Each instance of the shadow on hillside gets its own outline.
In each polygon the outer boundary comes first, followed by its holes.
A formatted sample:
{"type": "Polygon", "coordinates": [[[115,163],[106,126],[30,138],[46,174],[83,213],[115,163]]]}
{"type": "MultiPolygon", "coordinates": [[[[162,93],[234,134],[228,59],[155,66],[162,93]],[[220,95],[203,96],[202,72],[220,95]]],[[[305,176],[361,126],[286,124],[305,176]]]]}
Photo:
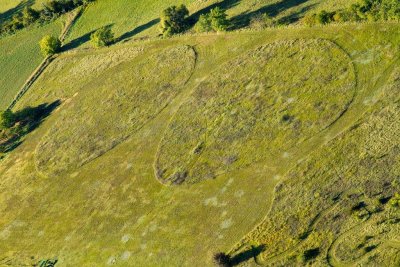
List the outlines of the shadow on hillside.
{"type": "MultiPolygon", "coordinates": [[[[233,29],[238,29],[246,27],[250,24],[252,18],[260,14],[266,14],[271,17],[275,17],[281,13],[287,10],[300,5],[304,3],[308,2],[308,0],[282,0],[282,1],[269,5],[265,6],[253,11],[248,11],[236,16],[230,19],[233,25],[233,29]]],[[[307,10],[312,7],[302,8],[302,11],[288,16],[279,20],[281,22],[293,22],[297,20],[301,14],[307,11],[307,10]]]]}
{"type": "Polygon", "coordinates": [[[35,2],[35,0],[25,0],[23,1],[22,1],[15,7],[8,10],[3,13],[0,13],[0,23],[1,23],[8,20],[12,18],[12,16],[21,12],[22,12],[25,7],[31,7],[35,2]]]}
{"type": "Polygon", "coordinates": [[[156,19],[154,19],[144,24],[137,27],[132,30],[121,35],[120,37],[116,38],[115,42],[122,42],[127,41],[132,37],[154,26],[160,22],[160,19],[158,18],[156,19]]]}
{"type": "Polygon", "coordinates": [[[251,249],[244,251],[232,257],[231,261],[231,265],[234,266],[238,265],[251,259],[252,257],[256,262],[256,257],[265,250],[265,245],[260,245],[258,246],[252,246],[251,249]]]}
{"type": "Polygon", "coordinates": [[[223,0],[223,1],[215,3],[202,9],[197,11],[189,16],[188,21],[189,21],[189,25],[190,27],[194,26],[199,19],[201,15],[209,13],[212,9],[218,7],[224,10],[227,10],[232,8],[238,5],[241,1],[242,0],[223,0]]]}
{"type": "MultiPolygon", "coordinates": [[[[74,49],[80,46],[89,41],[90,41],[90,36],[100,28],[98,28],[81,36],[77,38],[62,46],[61,51],[62,52],[63,52],[74,49]]],[[[103,27],[112,27],[113,25],[114,24],[109,24],[105,26],[103,27]]]]}
{"type": "Polygon", "coordinates": [[[19,146],[22,142],[22,138],[37,128],[61,103],[60,99],[51,103],[47,103],[34,107],[27,107],[14,113],[16,120],[15,124],[6,135],[7,135],[7,139],[0,140],[0,152],[5,153],[10,152],[19,146]]]}

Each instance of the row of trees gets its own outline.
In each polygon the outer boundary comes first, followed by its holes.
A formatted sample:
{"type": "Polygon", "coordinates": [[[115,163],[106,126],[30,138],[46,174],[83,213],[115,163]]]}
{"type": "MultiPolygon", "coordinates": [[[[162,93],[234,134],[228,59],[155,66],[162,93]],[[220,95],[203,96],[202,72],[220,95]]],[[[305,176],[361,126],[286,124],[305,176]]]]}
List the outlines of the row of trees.
{"type": "MultiPolygon", "coordinates": [[[[110,27],[103,27],[91,34],[90,39],[93,47],[98,48],[110,45],[114,42],[114,35],[110,27]]],[[[61,48],[61,41],[56,37],[51,35],[47,35],[42,38],[39,44],[41,51],[44,56],[50,56],[60,52],[61,48]]]]}
{"type": "MultiPolygon", "coordinates": [[[[178,6],[172,6],[164,10],[161,15],[160,22],[160,28],[161,34],[165,37],[167,37],[184,32],[184,31],[188,30],[191,25],[189,17],[189,11],[185,5],[178,6]]],[[[231,26],[230,21],[228,20],[226,12],[220,8],[216,7],[207,14],[202,14],[194,27],[195,31],[200,32],[208,32],[212,31],[216,32],[225,31],[231,26]]]]}
{"type": "Polygon", "coordinates": [[[330,12],[323,10],[318,13],[315,13],[304,17],[303,23],[310,26],[317,24],[327,24],[333,22],[367,21],[381,21],[400,20],[400,0],[363,0],[359,3],[353,4],[346,9],[342,9],[330,12]]]}
{"type": "Polygon", "coordinates": [[[30,7],[25,7],[22,12],[16,14],[10,19],[0,24],[0,34],[10,34],[20,29],[27,27],[32,24],[36,22],[44,23],[52,20],[67,12],[71,11],[77,7],[89,3],[95,0],[51,0],[48,2],[43,4],[42,10],[36,10],[30,7]]]}

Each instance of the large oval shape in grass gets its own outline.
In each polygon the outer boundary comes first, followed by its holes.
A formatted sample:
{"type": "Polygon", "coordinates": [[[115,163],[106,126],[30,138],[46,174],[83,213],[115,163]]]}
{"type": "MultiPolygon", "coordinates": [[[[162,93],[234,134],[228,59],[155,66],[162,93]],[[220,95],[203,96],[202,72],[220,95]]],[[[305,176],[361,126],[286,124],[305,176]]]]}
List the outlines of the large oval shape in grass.
{"type": "Polygon", "coordinates": [[[181,106],[168,128],[161,143],[155,163],[156,174],[162,182],[179,184],[183,182],[195,183],[203,179],[212,178],[221,173],[274,157],[285,155],[285,151],[316,134],[334,122],[347,109],[355,94],[356,79],[352,63],[346,53],[336,45],[326,40],[302,40],[282,41],[266,45],[246,53],[228,62],[211,74],[209,78],[200,84],[188,101],[181,106]]]}
{"type": "Polygon", "coordinates": [[[36,165],[39,171],[48,175],[57,175],[64,172],[71,171],[96,158],[114,147],[123,141],[161,111],[181,90],[189,78],[194,68],[195,60],[195,54],[192,48],[187,46],[181,46],[162,50],[153,50],[134,59],[109,69],[98,78],[86,85],[84,90],[62,111],[57,121],[42,139],[36,150],[36,165]]]}

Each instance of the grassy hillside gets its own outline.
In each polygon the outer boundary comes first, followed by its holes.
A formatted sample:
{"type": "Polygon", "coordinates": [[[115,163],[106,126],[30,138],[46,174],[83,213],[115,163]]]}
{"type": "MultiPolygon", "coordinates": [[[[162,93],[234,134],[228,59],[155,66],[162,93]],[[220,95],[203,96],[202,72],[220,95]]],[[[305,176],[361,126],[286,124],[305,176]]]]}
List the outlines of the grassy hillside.
{"type": "MultiPolygon", "coordinates": [[[[237,265],[290,265],[312,261],[321,265],[339,266],[349,263],[374,264],[383,260],[394,262],[397,254],[399,209],[390,207],[387,200],[399,191],[398,180],[398,90],[399,25],[393,23],[301,28],[272,29],[251,33],[214,34],[120,44],[105,49],[72,51],[62,54],[54,61],[17,105],[14,110],[46,104],[48,117],[42,119],[40,126],[28,135],[18,147],[0,161],[0,204],[0,264],[19,265],[37,263],[41,260],[58,259],[57,266],[211,266],[212,253],[229,250],[237,265]]],[[[79,37],[79,24],[84,25],[89,16],[83,16],[74,32],[79,37]]]]}

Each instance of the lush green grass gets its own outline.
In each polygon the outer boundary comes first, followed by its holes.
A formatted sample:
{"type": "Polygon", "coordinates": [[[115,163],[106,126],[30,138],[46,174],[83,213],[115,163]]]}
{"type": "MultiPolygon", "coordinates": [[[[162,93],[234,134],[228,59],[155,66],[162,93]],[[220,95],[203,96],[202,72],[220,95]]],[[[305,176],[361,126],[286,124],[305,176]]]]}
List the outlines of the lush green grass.
{"type": "MultiPolygon", "coordinates": [[[[351,191],[361,191],[369,207],[370,199],[383,196],[369,192],[369,181],[373,181],[374,189],[392,194],[396,187],[385,190],[384,183],[398,177],[398,153],[394,148],[398,142],[397,74],[392,74],[399,47],[398,24],[368,24],[311,28],[272,29],[260,32],[191,36],[118,45],[102,50],[75,51],[61,56],[50,66],[17,105],[16,109],[62,100],[62,104],[33,132],[28,135],[22,144],[0,161],[0,258],[18,264],[36,263],[41,259],[58,258],[61,266],[100,266],[114,263],[121,266],[211,266],[212,253],[231,250],[236,262],[242,261],[251,264],[253,254],[246,249],[253,245],[266,245],[265,252],[257,257],[258,262],[269,264],[272,256],[288,250],[277,260],[284,265],[290,264],[307,249],[320,248],[321,253],[316,260],[323,264],[327,253],[332,253],[339,264],[352,260],[342,247],[347,245],[346,230],[360,220],[347,211],[349,200],[361,201],[361,194],[351,198],[351,191]],[[234,91],[240,104],[235,104],[239,115],[246,115],[246,103],[258,103],[235,88],[252,91],[235,81],[246,81],[248,74],[241,64],[256,75],[255,83],[277,77],[272,80],[277,91],[265,91],[266,100],[281,99],[276,108],[249,109],[276,122],[270,128],[279,127],[284,109],[304,121],[312,117],[309,129],[303,129],[300,138],[287,139],[286,133],[271,142],[285,149],[272,148],[273,153],[260,153],[257,149],[270,148],[267,136],[259,139],[262,145],[241,146],[229,143],[227,134],[216,135],[213,142],[204,152],[217,171],[224,168],[219,158],[212,156],[222,139],[227,149],[247,155],[248,165],[193,185],[165,186],[156,179],[155,164],[159,150],[174,161],[177,156],[163,148],[170,139],[171,150],[191,135],[173,136],[174,123],[186,121],[179,117],[186,115],[189,124],[205,110],[201,105],[199,111],[191,103],[200,103],[193,96],[209,97],[207,105],[229,103],[228,90],[234,91]],[[331,72],[335,77],[328,79],[328,72],[309,71],[310,79],[324,88],[302,81],[310,64],[331,72]],[[322,99],[328,103],[322,107],[339,106],[316,113],[313,103],[322,99]],[[385,157],[370,162],[357,160],[364,153],[385,157]],[[169,83],[174,87],[166,95],[158,95],[159,87],[169,83]],[[288,107],[284,97],[293,97],[299,100],[288,107]],[[330,212],[340,207],[340,219],[334,219],[330,212]],[[349,107],[344,108],[351,98],[349,92],[355,92],[349,107]],[[78,162],[75,155],[81,148],[82,156],[78,162]],[[335,195],[343,191],[341,197],[335,203],[335,195]],[[286,71],[293,79],[286,78],[281,71],[286,71]],[[320,219],[309,222],[322,211],[320,219]],[[193,49],[197,56],[193,67],[193,49]],[[274,188],[281,181],[287,181],[276,187],[274,200],[274,188]],[[354,62],[354,69],[349,68],[349,62],[354,62]],[[377,166],[371,171],[364,166],[377,166]],[[93,150],[98,156],[90,158],[93,150]],[[308,107],[306,99],[313,100],[308,107]],[[139,113],[146,117],[131,116],[139,113]],[[298,245],[300,235],[304,241],[298,245]]],[[[394,227],[371,226],[366,229],[374,235],[387,228],[392,233],[380,237],[387,244],[378,250],[378,259],[395,253],[383,248],[396,243],[394,227]]],[[[234,121],[234,112],[226,112],[222,109],[214,114],[234,121]]],[[[232,123],[252,126],[251,119],[245,117],[232,123]]],[[[257,121],[256,125],[268,133],[270,129],[257,121]]],[[[231,123],[225,123],[228,130],[236,130],[231,123]]],[[[210,133],[219,133],[215,128],[210,128],[210,133]]],[[[214,117],[204,112],[204,118],[214,117]]]]}
{"type": "Polygon", "coordinates": [[[53,34],[57,36],[61,31],[62,26],[60,22],[63,19],[60,19],[42,27],[32,26],[13,35],[0,38],[0,47],[1,51],[0,56],[0,67],[1,71],[0,82],[0,109],[7,107],[11,102],[23,84],[44,58],[40,51],[38,43],[43,36],[47,34],[53,34]]]}

